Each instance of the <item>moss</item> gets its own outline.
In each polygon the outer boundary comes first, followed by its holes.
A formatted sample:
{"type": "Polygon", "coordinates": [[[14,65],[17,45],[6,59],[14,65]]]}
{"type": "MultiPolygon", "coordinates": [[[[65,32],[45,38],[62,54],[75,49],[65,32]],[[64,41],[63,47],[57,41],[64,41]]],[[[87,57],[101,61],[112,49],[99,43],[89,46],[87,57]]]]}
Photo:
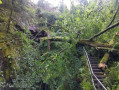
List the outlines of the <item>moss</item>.
{"type": "Polygon", "coordinates": [[[2,77],[0,77],[0,82],[4,82],[4,78],[2,77]]]}
{"type": "Polygon", "coordinates": [[[5,71],[5,76],[4,76],[7,82],[8,80],[9,82],[10,71],[11,70],[7,69],[5,71]]]}
{"type": "MultiPolygon", "coordinates": [[[[16,52],[18,48],[20,48],[20,46],[18,47],[15,47],[18,45],[15,45],[19,43],[14,44],[12,43],[13,39],[13,36],[8,34],[4,32],[0,32],[0,46],[2,50],[3,56],[4,57],[12,56],[13,58],[17,56],[17,53],[16,52]],[[12,38],[9,38],[10,37],[12,38]]],[[[15,40],[14,42],[16,42],[15,40]]]]}
{"type": "MultiPolygon", "coordinates": [[[[70,40],[68,39],[70,38],[66,37],[54,36],[56,37],[50,37],[49,39],[53,40],[51,39],[58,40],[64,40],[62,39],[66,40],[70,40]]],[[[47,40],[49,38],[46,37],[44,37],[39,39],[43,40],[47,40]]]]}
{"type": "Polygon", "coordinates": [[[114,39],[113,39],[109,42],[109,46],[110,45],[114,44],[114,39]]]}
{"type": "Polygon", "coordinates": [[[109,57],[109,53],[105,53],[105,54],[100,62],[101,63],[106,63],[107,62],[109,57]]]}
{"type": "MultiPolygon", "coordinates": [[[[19,45],[22,45],[18,43],[22,41],[17,40],[15,35],[16,35],[16,33],[12,34],[14,33],[9,34],[11,33],[1,32],[0,33],[0,44],[1,52],[3,57],[2,61],[3,59],[3,63],[2,67],[4,79],[8,82],[10,82],[10,78],[13,78],[11,77],[12,75],[14,79],[15,78],[14,73],[13,69],[14,70],[16,70],[14,71],[18,70],[18,68],[15,62],[16,57],[20,56],[19,55],[18,50],[19,50],[21,46],[19,45]]],[[[20,38],[17,37],[19,40],[20,38]]]]}
{"type": "Polygon", "coordinates": [[[8,16],[7,18],[5,17],[0,17],[0,23],[3,22],[7,22],[8,20],[8,16]]]}

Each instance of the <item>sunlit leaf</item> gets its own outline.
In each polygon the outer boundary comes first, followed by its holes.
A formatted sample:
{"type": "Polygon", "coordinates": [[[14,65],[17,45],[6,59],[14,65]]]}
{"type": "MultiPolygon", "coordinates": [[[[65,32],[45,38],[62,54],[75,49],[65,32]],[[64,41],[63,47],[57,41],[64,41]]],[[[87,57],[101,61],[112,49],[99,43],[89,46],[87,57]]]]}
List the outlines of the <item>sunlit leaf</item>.
{"type": "Polygon", "coordinates": [[[2,4],[2,1],[0,0],[0,4],[2,4]]]}
{"type": "Polygon", "coordinates": [[[76,21],[80,21],[80,18],[78,17],[77,16],[76,21]]]}

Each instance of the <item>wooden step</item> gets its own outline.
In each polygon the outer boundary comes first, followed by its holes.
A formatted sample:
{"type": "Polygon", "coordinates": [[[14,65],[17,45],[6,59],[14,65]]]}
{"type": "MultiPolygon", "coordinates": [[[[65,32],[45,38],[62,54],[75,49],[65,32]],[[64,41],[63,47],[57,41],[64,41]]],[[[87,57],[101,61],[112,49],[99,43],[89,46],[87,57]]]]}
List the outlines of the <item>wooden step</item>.
{"type": "Polygon", "coordinates": [[[103,75],[103,72],[94,72],[95,75],[103,75]]]}
{"type": "Polygon", "coordinates": [[[98,66],[98,62],[96,61],[94,62],[89,62],[92,64],[97,64],[98,66]]]}
{"type": "Polygon", "coordinates": [[[99,64],[99,61],[94,59],[90,59],[90,63],[92,61],[97,61],[99,64]]]}
{"type": "Polygon", "coordinates": [[[91,66],[98,66],[98,64],[91,64],[91,66]]]}
{"type": "Polygon", "coordinates": [[[90,61],[99,61],[96,59],[91,59],[89,58],[90,61]]]}
{"type": "Polygon", "coordinates": [[[88,58],[98,58],[96,57],[88,56],[90,57],[88,58]]]}
{"type": "Polygon", "coordinates": [[[99,79],[103,79],[104,77],[104,75],[97,75],[95,76],[99,79]]]}
{"type": "Polygon", "coordinates": [[[94,60],[90,61],[91,62],[95,62],[100,63],[98,61],[94,60]]]}
{"type": "Polygon", "coordinates": [[[92,61],[97,61],[99,64],[99,61],[94,59],[90,59],[90,63],[92,61]]]}
{"type": "Polygon", "coordinates": [[[93,72],[102,72],[101,69],[93,69],[93,72]]]}
{"type": "Polygon", "coordinates": [[[98,61],[90,61],[90,63],[96,63],[97,65],[98,61]]]}
{"type": "Polygon", "coordinates": [[[89,59],[98,59],[95,57],[89,57],[89,59]]]}
{"type": "Polygon", "coordinates": [[[99,69],[98,66],[92,66],[92,69],[99,69]]]}

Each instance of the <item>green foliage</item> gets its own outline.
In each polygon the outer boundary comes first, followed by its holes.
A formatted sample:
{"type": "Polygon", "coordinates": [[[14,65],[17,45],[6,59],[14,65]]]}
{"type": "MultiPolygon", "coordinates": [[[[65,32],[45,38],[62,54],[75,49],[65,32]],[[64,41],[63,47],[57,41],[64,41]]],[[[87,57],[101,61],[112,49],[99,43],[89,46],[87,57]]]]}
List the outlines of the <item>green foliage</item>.
{"type": "Polygon", "coordinates": [[[14,81],[14,85],[19,88],[35,88],[37,87],[37,85],[34,87],[34,84],[39,83],[41,81],[40,74],[39,72],[38,74],[38,70],[40,66],[38,66],[36,62],[38,61],[40,57],[39,56],[38,45],[33,41],[29,39],[28,38],[25,34],[20,34],[22,35],[23,45],[20,51],[20,57],[15,58],[18,60],[16,61],[18,66],[18,70],[16,72],[16,79],[14,81]]]}
{"type": "Polygon", "coordinates": [[[108,89],[111,90],[118,90],[119,88],[119,63],[114,63],[116,64],[115,67],[111,67],[110,70],[109,74],[107,74],[107,77],[106,77],[104,82],[108,89]]]}
{"type": "MultiPolygon", "coordinates": [[[[4,54],[3,56],[5,61],[2,61],[6,64],[6,69],[0,71],[1,76],[2,75],[4,71],[4,80],[2,76],[1,78],[0,76],[0,86],[2,86],[3,82],[6,82],[6,85],[10,83],[11,80],[13,82],[13,86],[17,87],[21,89],[36,89],[42,90],[43,84],[50,86],[50,90],[81,90],[79,89],[88,90],[92,90],[94,89],[92,85],[89,70],[86,63],[86,59],[83,55],[83,51],[81,45],[78,46],[77,42],[82,39],[88,39],[95,34],[96,34],[105,28],[109,23],[113,16],[116,6],[114,8],[115,1],[106,2],[106,0],[102,1],[104,2],[98,2],[101,0],[93,0],[89,3],[85,0],[79,0],[80,4],[80,5],[76,6],[72,4],[71,10],[67,10],[66,6],[62,3],[60,10],[61,12],[57,14],[58,13],[47,12],[42,8],[45,8],[49,4],[44,1],[40,0],[39,3],[39,7],[36,12],[36,9],[27,7],[27,0],[21,0],[19,1],[15,0],[13,8],[15,14],[13,14],[11,23],[11,29],[10,33],[3,32],[3,30],[7,30],[6,29],[10,9],[9,11],[8,9],[6,14],[5,10],[0,10],[4,13],[0,13],[0,26],[4,27],[2,31],[1,33],[0,31],[0,48],[4,54]],[[39,30],[51,31],[52,29],[51,36],[54,37],[59,36],[63,38],[64,38],[63,42],[50,42],[50,51],[49,53],[47,49],[48,45],[47,40],[47,36],[45,41],[41,40],[40,39],[40,43],[35,42],[35,41],[30,39],[29,31],[28,30],[28,26],[24,29],[26,29],[24,33],[16,31],[14,25],[18,24],[19,23],[30,22],[26,24],[32,25],[32,23],[37,23],[38,21],[35,17],[35,11],[38,16],[42,14],[42,18],[40,18],[39,22],[45,22],[44,26],[36,27],[41,29],[39,30]],[[18,16],[15,15],[17,14],[15,13],[19,11],[25,14],[19,16],[18,14],[20,13],[17,13],[18,16]],[[13,17],[15,17],[15,16],[21,19],[17,22],[13,22],[18,19],[13,17]],[[54,26],[48,26],[46,23],[49,23],[54,26]],[[70,38],[70,42],[64,41],[70,38]],[[48,27],[49,27],[50,30],[46,30],[49,28],[48,27]]],[[[118,84],[119,77],[118,68],[119,70],[118,64],[116,67],[112,68],[108,76],[107,75],[107,80],[106,85],[107,87],[115,90],[119,88],[118,84]]],[[[118,32],[118,28],[116,28],[111,31],[99,37],[97,40],[108,43],[107,42],[113,37],[112,33],[118,32]]],[[[11,4],[10,6],[8,1],[7,3],[3,1],[5,5],[8,5],[11,9],[11,4]]],[[[91,52],[95,51],[92,48],[90,52],[91,52]]]]}
{"type": "MultiPolygon", "coordinates": [[[[68,32],[66,33],[71,33],[73,38],[79,36],[78,38],[83,39],[87,39],[96,34],[102,30],[106,28],[107,24],[109,23],[112,18],[114,13],[111,13],[110,9],[113,10],[114,10],[112,2],[106,3],[104,0],[104,3],[103,3],[101,8],[100,5],[97,5],[98,3],[99,2],[92,1],[90,4],[84,7],[80,5],[76,7],[74,6],[72,6],[71,10],[66,12],[65,10],[60,16],[61,19],[62,17],[62,21],[58,21],[58,25],[59,24],[61,25],[62,22],[62,26],[64,28],[66,28],[65,33],[68,32]]],[[[100,37],[96,40],[108,42],[106,41],[112,38],[112,35],[109,33],[115,32],[119,29],[117,27],[116,30],[111,31],[107,34],[105,34],[100,37]]]]}
{"type": "MultiPolygon", "coordinates": [[[[76,74],[78,74],[77,72],[81,66],[80,63],[81,63],[76,52],[75,44],[71,44],[67,42],[68,43],[64,43],[58,42],[60,43],[54,43],[54,46],[52,47],[52,51],[48,53],[47,52],[47,43],[46,46],[44,41],[42,45],[40,42],[40,45],[29,39],[28,39],[27,35],[24,34],[19,32],[15,32],[15,37],[21,37],[22,35],[21,42],[22,40],[22,45],[18,54],[19,54],[15,59],[17,60],[15,60],[17,67],[17,68],[15,71],[15,76],[13,80],[14,84],[14,86],[22,89],[23,88],[41,88],[42,86],[42,84],[40,84],[42,82],[42,81],[50,86],[51,89],[54,90],[64,83],[66,80],[68,84],[67,85],[74,90],[77,88],[72,86],[76,85],[77,87],[77,83],[72,79],[75,78],[76,74]],[[43,52],[42,51],[43,55],[41,56],[40,57],[41,50],[42,49],[39,49],[42,48],[43,52]],[[70,83],[68,82],[72,81],[72,83],[70,83]],[[56,49],[55,49],[54,47],[56,47],[56,49]],[[39,83],[38,86],[37,83],[39,83]],[[39,87],[39,84],[41,85],[39,87]],[[59,46],[59,49],[57,49],[58,48],[59,46]],[[40,48],[38,47],[40,46],[40,48]]],[[[7,57],[11,58],[10,56],[7,57]]]]}
{"type": "MultiPolygon", "coordinates": [[[[59,87],[63,83],[68,80],[68,81],[72,79],[74,78],[77,73],[77,71],[80,67],[80,61],[77,57],[77,55],[75,51],[75,48],[73,48],[72,44],[68,43],[61,43],[62,45],[59,44],[59,42],[57,46],[56,43],[54,44],[58,47],[61,47],[57,50],[56,51],[54,46],[53,45],[54,49],[49,53],[48,52],[49,57],[46,56],[46,55],[41,58],[42,59],[44,59],[41,61],[44,61],[43,64],[40,65],[42,65],[41,68],[44,68],[44,72],[43,76],[45,77],[42,77],[44,81],[45,82],[49,84],[52,90],[54,90],[54,89],[59,87]]],[[[70,83],[69,86],[71,85],[70,83]]],[[[66,82],[68,83],[70,82],[66,82]]]]}
{"type": "Polygon", "coordinates": [[[46,13],[43,13],[43,17],[46,18],[47,18],[47,22],[51,24],[55,24],[55,21],[57,18],[55,14],[56,13],[51,12],[53,13],[49,12],[51,13],[47,12],[44,12],[46,13]]]}
{"type": "Polygon", "coordinates": [[[80,75],[79,73],[80,77],[81,78],[82,78],[81,82],[81,86],[83,89],[84,90],[94,90],[94,88],[91,81],[91,75],[87,64],[86,57],[84,56],[81,57],[82,62],[82,66],[84,67],[80,68],[80,75]]]}
{"type": "Polygon", "coordinates": [[[1,82],[0,86],[5,85],[6,85],[10,86],[12,81],[10,80],[13,79],[15,78],[15,72],[17,69],[18,68],[16,64],[16,60],[15,60],[18,55],[18,52],[21,46],[22,46],[21,43],[23,41],[19,41],[21,40],[21,37],[17,37],[16,34],[15,32],[15,34],[10,32],[10,33],[7,34],[6,32],[0,32],[0,45],[1,49],[0,51],[1,67],[0,72],[3,72],[1,73],[0,73],[1,77],[0,77],[1,79],[0,84],[1,82]],[[4,78],[2,81],[3,76],[4,78]]]}

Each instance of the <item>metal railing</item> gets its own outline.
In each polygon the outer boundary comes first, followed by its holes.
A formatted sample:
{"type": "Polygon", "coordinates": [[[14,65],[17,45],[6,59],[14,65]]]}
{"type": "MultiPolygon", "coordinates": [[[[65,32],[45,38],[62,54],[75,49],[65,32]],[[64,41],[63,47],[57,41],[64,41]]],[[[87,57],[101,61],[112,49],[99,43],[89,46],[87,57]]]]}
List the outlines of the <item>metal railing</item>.
{"type": "Polygon", "coordinates": [[[87,59],[87,62],[91,75],[92,82],[95,89],[96,90],[97,90],[94,83],[93,76],[95,78],[102,87],[104,90],[107,90],[103,84],[102,83],[97,77],[94,73],[92,69],[92,67],[90,63],[89,56],[88,58],[88,53],[86,51],[84,47],[83,48],[83,49],[87,59]]]}

